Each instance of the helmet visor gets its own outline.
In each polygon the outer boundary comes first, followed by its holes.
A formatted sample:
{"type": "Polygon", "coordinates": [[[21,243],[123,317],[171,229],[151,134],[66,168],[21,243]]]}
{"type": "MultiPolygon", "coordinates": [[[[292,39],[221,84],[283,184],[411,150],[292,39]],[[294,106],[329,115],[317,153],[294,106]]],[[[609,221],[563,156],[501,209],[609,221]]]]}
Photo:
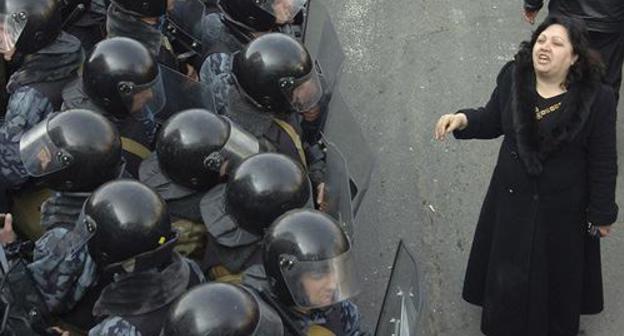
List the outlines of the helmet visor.
{"type": "Polygon", "coordinates": [[[6,52],[14,48],[17,42],[27,23],[27,15],[23,12],[18,13],[0,14],[0,53],[6,52]]]}
{"type": "Polygon", "coordinates": [[[35,177],[39,177],[48,175],[64,169],[72,164],[73,158],[71,154],[54,144],[47,131],[47,125],[50,118],[47,118],[23,134],[20,140],[20,157],[28,174],[35,177]]]}
{"type": "Polygon", "coordinates": [[[222,153],[227,164],[227,172],[231,172],[245,159],[261,151],[259,142],[254,136],[227,119],[230,126],[230,132],[229,137],[222,150],[222,153]]]}
{"type": "Polygon", "coordinates": [[[323,95],[320,79],[316,71],[312,71],[309,75],[297,80],[291,79],[282,79],[281,87],[284,94],[295,112],[302,113],[308,111],[317,106],[323,95]]]}
{"type": "Polygon", "coordinates": [[[339,302],[350,298],[357,294],[359,290],[355,265],[350,250],[338,256],[330,259],[315,261],[299,261],[288,255],[282,255],[280,259],[280,268],[285,282],[292,297],[295,304],[300,307],[306,309],[327,307],[339,302]]]}
{"type": "Polygon", "coordinates": [[[127,110],[132,114],[147,110],[151,112],[153,116],[162,110],[166,102],[166,97],[163,82],[160,73],[155,79],[148,83],[139,85],[131,82],[119,82],[118,87],[119,93],[127,110]]]}
{"type": "Polygon", "coordinates": [[[97,228],[97,226],[93,219],[85,214],[85,205],[83,204],[81,212],[75,226],[73,228],[65,237],[70,244],[59,244],[54,247],[53,254],[58,256],[58,253],[66,254],[68,253],[72,256],[79,252],[95,235],[97,228]],[[62,249],[64,250],[61,252],[55,250],[62,249]]]}
{"type": "Polygon", "coordinates": [[[271,15],[275,18],[275,23],[279,25],[285,24],[291,22],[306,4],[307,0],[260,0],[255,2],[258,7],[271,15]]]}

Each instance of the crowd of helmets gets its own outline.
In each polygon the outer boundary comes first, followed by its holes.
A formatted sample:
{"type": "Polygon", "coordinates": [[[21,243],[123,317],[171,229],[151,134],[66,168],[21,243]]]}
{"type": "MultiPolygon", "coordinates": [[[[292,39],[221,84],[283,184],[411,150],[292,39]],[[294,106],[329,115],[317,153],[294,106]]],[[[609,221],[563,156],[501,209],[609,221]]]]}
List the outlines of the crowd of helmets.
{"type": "Polygon", "coordinates": [[[339,220],[323,211],[331,194],[325,180],[327,165],[322,136],[332,92],[301,40],[306,27],[306,0],[90,0],[0,0],[0,34],[6,96],[2,103],[5,114],[0,131],[1,175],[5,224],[0,234],[4,249],[0,256],[3,272],[0,306],[6,313],[1,330],[13,330],[12,335],[364,335],[357,306],[351,300],[358,290],[351,242],[339,220]],[[69,65],[65,47],[79,40],[82,46],[79,66],[58,74],[69,65]],[[15,107],[39,113],[20,117],[15,107]],[[33,73],[32,80],[12,83],[33,73]],[[18,159],[10,161],[13,147],[18,159]]]}

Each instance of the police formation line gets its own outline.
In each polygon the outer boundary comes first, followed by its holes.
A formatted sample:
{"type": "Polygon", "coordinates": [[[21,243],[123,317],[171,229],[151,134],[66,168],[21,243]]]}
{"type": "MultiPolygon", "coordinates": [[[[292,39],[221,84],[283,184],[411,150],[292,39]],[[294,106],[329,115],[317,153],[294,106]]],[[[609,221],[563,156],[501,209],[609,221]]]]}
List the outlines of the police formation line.
{"type": "MultiPolygon", "coordinates": [[[[332,139],[332,117],[349,112],[330,108],[340,99],[334,88],[342,59],[315,57],[306,48],[315,18],[306,0],[221,0],[217,2],[193,0],[67,0],[0,0],[1,54],[0,78],[7,87],[0,100],[3,116],[0,126],[0,203],[5,220],[0,236],[2,335],[365,335],[357,306],[351,300],[359,291],[350,235],[354,213],[366,190],[370,169],[358,174],[348,167],[339,138],[332,139]]],[[[357,124],[341,125],[341,133],[360,134],[357,124]]]]}

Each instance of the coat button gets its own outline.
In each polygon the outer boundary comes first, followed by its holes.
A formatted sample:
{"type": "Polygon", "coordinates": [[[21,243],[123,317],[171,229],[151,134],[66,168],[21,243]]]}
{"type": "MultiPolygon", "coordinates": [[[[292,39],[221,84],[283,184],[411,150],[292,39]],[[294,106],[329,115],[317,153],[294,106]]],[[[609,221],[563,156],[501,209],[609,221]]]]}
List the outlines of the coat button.
{"type": "Polygon", "coordinates": [[[511,188],[509,188],[508,191],[510,194],[513,194],[514,190],[511,188]]]}
{"type": "Polygon", "coordinates": [[[533,198],[535,201],[539,200],[539,195],[538,194],[534,194],[533,197],[533,198]]]}
{"type": "Polygon", "coordinates": [[[511,155],[514,159],[518,159],[519,156],[517,152],[516,151],[512,151],[511,154],[511,155]]]}

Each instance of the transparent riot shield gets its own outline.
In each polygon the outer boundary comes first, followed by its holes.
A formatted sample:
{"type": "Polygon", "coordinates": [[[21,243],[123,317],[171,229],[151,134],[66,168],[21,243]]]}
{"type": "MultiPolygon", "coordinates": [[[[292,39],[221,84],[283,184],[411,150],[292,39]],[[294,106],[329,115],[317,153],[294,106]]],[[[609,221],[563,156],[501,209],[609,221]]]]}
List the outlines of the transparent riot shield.
{"type": "Polygon", "coordinates": [[[380,315],[377,324],[375,336],[415,336],[422,332],[420,326],[420,318],[423,304],[420,285],[420,275],[414,258],[404,245],[400,240],[396,253],[391,274],[380,315]]]}
{"type": "MultiPolygon", "coordinates": [[[[8,102],[9,95],[5,88],[0,91],[0,122],[4,123],[4,118],[6,113],[6,109],[8,102]]],[[[9,77],[8,66],[6,61],[2,57],[0,60],[0,85],[4,88],[8,82],[9,77]]]]}
{"type": "Polygon", "coordinates": [[[329,15],[328,11],[320,1],[313,0],[308,2],[307,9],[307,14],[305,18],[305,27],[303,37],[304,44],[320,69],[321,75],[327,82],[327,87],[331,92],[335,86],[341,73],[342,66],[345,59],[345,55],[334,26],[329,15]]]}
{"type": "Polygon", "coordinates": [[[350,238],[353,238],[354,229],[353,222],[353,212],[351,195],[349,177],[347,168],[347,164],[342,154],[336,145],[326,140],[325,142],[326,150],[326,177],[325,182],[326,202],[327,206],[325,212],[338,221],[350,238]]]}
{"type": "Polygon", "coordinates": [[[323,129],[324,138],[337,147],[345,160],[350,180],[349,186],[351,195],[353,213],[355,217],[369,186],[373,169],[375,162],[375,158],[362,132],[349,107],[337,87],[329,102],[327,117],[323,129]]]}
{"type": "Polygon", "coordinates": [[[156,118],[161,122],[166,120],[174,114],[185,109],[198,108],[202,108],[214,112],[214,98],[211,90],[206,84],[196,81],[182,74],[163,65],[160,65],[161,74],[166,98],[166,102],[164,108],[156,114],[156,118]]]}
{"type": "Polygon", "coordinates": [[[200,0],[175,0],[171,8],[165,17],[165,26],[164,33],[171,43],[180,62],[187,62],[195,57],[202,57],[203,49],[202,45],[201,24],[202,19],[206,14],[206,7],[200,0]]]}
{"type": "MultiPolygon", "coordinates": [[[[3,277],[10,271],[8,259],[4,249],[2,245],[0,243],[0,277],[3,277]]],[[[4,222],[4,216],[1,216],[1,217],[4,222]]]]}

